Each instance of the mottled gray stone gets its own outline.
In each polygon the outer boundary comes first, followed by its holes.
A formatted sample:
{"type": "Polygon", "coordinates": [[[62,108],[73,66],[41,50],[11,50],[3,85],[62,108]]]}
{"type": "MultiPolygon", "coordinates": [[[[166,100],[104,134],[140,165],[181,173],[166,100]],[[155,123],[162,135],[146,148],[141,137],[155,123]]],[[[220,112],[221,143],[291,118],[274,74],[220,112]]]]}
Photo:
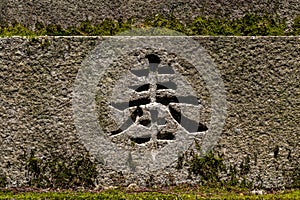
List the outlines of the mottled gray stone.
{"type": "MultiPolygon", "coordinates": [[[[250,171],[245,177],[256,185],[262,184],[264,188],[281,187],[292,182],[292,172],[299,167],[300,149],[299,145],[300,101],[299,74],[300,64],[300,37],[193,37],[199,44],[205,48],[220,72],[225,86],[228,105],[226,123],[224,129],[216,147],[215,151],[224,154],[225,165],[239,165],[246,157],[250,158],[250,171]],[[277,145],[279,149],[278,154],[275,158],[274,149],[277,145]]],[[[64,158],[69,159],[88,152],[81,140],[75,128],[72,104],[72,97],[75,79],[84,59],[105,37],[51,37],[29,38],[14,37],[0,39],[0,97],[0,171],[8,177],[9,187],[16,186],[25,186],[28,182],[28,174],[26,169],[26,163],[31,150],[35,150],[37,158],[44,159],[49,158],[51,154],[56,154],[64,158]]],[[[128,170],[123,170],[122,174],[102,164],[100,158],[96,158],[95,163],[99,172],[98,181],[99,185],[120,185],[127,186],[133,183],[143,187],[151,180],[153,185],[164,185],[187,182],[196,183],[197,177],[189,177],[187,169],[175,170],[176,162],[163,169],[149,173],[138,174],[128,170]]],[[[178,67],[178,72],[184,75],[188,81],[193,82],[193,86],[198,96],[210,97],[203,87],[203,81],[191,66],[181,61],[182,68],[178,67]]],[[[131,63],[124,57],[116,61],[108,72],[118,74],[124,65],[131,63]]],[[[109,114],[109,109],[105,110],[105,101],[110,98],[108,93],[106,97],[104,92],[104,104],[99,105],[100,113],[99,120],[109,114]]],[[[115,81],[108,75],[102,79],[108,84],[98,88],[106,92],[115,81]]],[[[203,103],[204,108],[209,108],[210,102],[209,98],[204,98],[203,103]]],[[[170,60],[177,58],[170,55],[170,60]]],[[[102,126],[106,123],[104,119],[102,126]]]]}
{"type": "Polygon", "coordinates": [[[18,22],[24,24],[29,24],[33,26],[37,21],[47,24],[58,24],[64,27],[71,26],[77,26],[81,21],[89,20],[96,24],[106,18],[117,19],[122,18],[126,19],[130,18],[143,19],[148,16],[159,14],[167,15],[172,14],[182,21],[187,22],[193,19],[197,16],[210,16],[214,18],[224,17],[233,18],[240,18],[246,13],[250,12],[260,14],[268,14],[288,19],[288,23],[290,26],[293,19],[300,14],[299,0],[276,1],[270,0],[229,0],[225,1],[207,0],[188,0],[180,1],[168,0],[164,1],[158,0],[148,0],[144,1],[140,0],[121,1],[97,0],[92,1],[88,0],[29,0],[25,1],[21,0],[1,0],[0,7],[4,12],[0,13],[0,20],[2,18],[9,23],[18,22]]]}

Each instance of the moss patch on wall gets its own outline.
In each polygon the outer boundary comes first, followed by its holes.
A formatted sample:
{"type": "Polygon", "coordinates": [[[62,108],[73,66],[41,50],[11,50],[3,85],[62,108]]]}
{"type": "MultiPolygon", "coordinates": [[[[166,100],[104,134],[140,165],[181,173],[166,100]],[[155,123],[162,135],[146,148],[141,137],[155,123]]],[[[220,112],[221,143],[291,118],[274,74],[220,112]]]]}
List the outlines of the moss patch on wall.
{"type": "Polygon", "coordinates": [[[5,188],[7,184],[7,177],[5,175],[1,174],[0,175],[0,188],[5,188]]]}
{"type": "Polygon", "coordinates": [[[195,140],[195,149],[182,155],[178,157],[176,169],[179,170],[184,169],[182,168],[187,167],[188,169],[189,176],[196,176],[199,181],[200,185],[204,186],[213,187],[220,186],[218,187],[230,186],[242,188],[247,188],[251,189],[253,187],[253,183],[247,180],[247,176],[250,172],[250,158],[246,157],[239,165],[231,166],[226,166],[224,163],[223,155],[220,155],[212,151],[205,154],[202,153],[201,146],[195,140]],[[226,175],[226,179],[224,175],[226,175]]]}
{"type": "Polygon", "coordinates": [[[296,35],[300,35],[300,16],[299,16],[295,18],[293,26],[293,34],[296,35]]]}
{"type": "Polygon", "coordinates": [[[199,16],[190,23],[184,24],[173,15],[166,17],[160,14],[155,15],[151,17],[146,18],[143,23],[135,23],[136,20],[130,19],[125,20],[123,19],[116,20],[108,19],[103,20],[100,24],[93,24],[89,21],[82,21],[78,27],[71,27],[64,29],[59,25],[51,24],[47,26],[40,22],[36,22],[35,27],[28,27],[21,24],[0,24],[0,36],[4,37],[17,36],[42,36],[46,35],[51,36],[73,36],[77,35],[82,36],[112,36],[124,31],[134,28],[159,27],[166,28],[180,32],[189,36],[198,35],[209,35],[218,36],[222,35],[229,36],[272,36],[295,35],[299,35],[300,31],[300,15],[294,21],[292,30],[287,30],[287,28],[285,20],[269,15],[265,15],[263,16],[250,13],[239,19],[218,19],[199,16]]]}
{"type": "Polygon", "coordinates": [[[96,166],[91,162],[89,155],[83,155],[70,160],[64,160],[63,158],[57,157],[52,158],[49,160],[45,160],[35,157],[34,152],[32,151],[28,160],[26,167],[28,171],[29,180],[29,184],[31,187],[46,188],[75,188],[79,187],[90,188],[95,186],[93,181],[97,174],[96,166]]]}

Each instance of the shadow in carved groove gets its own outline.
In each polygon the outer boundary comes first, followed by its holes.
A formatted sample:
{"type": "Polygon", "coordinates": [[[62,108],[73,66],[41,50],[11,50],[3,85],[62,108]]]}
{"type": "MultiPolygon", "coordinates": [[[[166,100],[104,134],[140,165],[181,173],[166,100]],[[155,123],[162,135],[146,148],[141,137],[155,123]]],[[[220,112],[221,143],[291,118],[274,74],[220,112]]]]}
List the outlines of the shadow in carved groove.
{"type": "MultiPolygon", "coordinates": [[[[119,110],[124,110],[130,108],[132,109],[131,114],[128,118],[118,129],[111,132],[111,136],[114,136],[120,134],[130,128],[134,124],[138,124],[149,128],[153,124],[160,125],[164,125],[167,121],[163,118],[159,117],[158,111],[154,109],[149,111],[151,117],[146,119],[142,119],[144,112],[141,106],[145,106],[154,103],[160,104],[162,107],[166,107],[168,111],[174,120],[187,131],[190,133],[193,132],[202,132],[208,130],[207,126],[201,123],[188,118],[181,113],[178,107],[175,106],[176,104],[181,103],[193,105],[198,105],[198,101],[197,97],[193,96],[178,96],[178,97],[168,94],[170,95],[161,94],[161,91],[171,90],[173,91],[177,89],[177,84],[171,81],[166,82],[157,82],[156,84],[150,83],[138,86],[129,86],[129,88],[133,90],[137,93],[142,93],[148,92],[148,96],[144,96],[140,98],[128,101],[130,102],[112,103],[111,105],[115,108],[119,110]],[[155,101],[151,100],[150,95],[151,91],[154,87],[155,93],[155,101]]],[[[146,56],[149,62],[149,68],[145,69],[131,70],[131,73],[138,77],[148,76],[152,73],[165,74],[175,74],[174,70],[170,67],[159,67],[161,60],[156,54],[150,54],[146,56]]],[[[156,134],[156,140],[172,140],[176,139],[175,134],[169,131],[164,131],[158,130],[156,134]]],[[[146,143],[150,141],[152,136],[150,134],[146,134],[138,137],[130,137],[130,140],[138,144],[146,143]]]]}

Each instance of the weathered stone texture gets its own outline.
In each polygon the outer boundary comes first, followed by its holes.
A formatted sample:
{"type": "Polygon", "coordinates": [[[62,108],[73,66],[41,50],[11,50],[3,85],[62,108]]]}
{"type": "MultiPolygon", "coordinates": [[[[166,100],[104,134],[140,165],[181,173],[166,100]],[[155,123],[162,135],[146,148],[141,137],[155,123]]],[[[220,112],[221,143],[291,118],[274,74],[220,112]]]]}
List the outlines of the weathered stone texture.
{"type": "Polygon", "coordinates": [[[37,21],[47,24],[58,24],[64,27],[71,26],[75,26],[82,21],[89,19],[94,23],[99,23],[105,18],[111,18],[115,19],[132,17],[136,19],[144,19],[145,17],[160,13],[166,15],[173,13],[177,18],[187,22],[198,16],[210,16],[216,18],[222,17],[237,18],[242,17],[245,13],[250,12],[260,14],[266,14],[277,15],[282,18],[286,18],[290,23],[300,12],[300,8],[298,0],[279,1],[267,0],[246,0],[242,1],[238,0],[223,1],[207,0],[200,1],[196,0],[188,0],[176,1],[172,0],[162,1],[158,0],[136,1],[114,1],[104,0],[100,1],[80,0],[58,0],[54,1],[48,0],[30,0],[26,1],[20,0],[1,0],[0,5],[0,20],[6,21],[10,23],[16,22],[33,25],[37,21]]]}
{"type": "MultiPolygon", "coordinates": [[[[226,165],[238,165],[248,157],[250,161],[250,171],[246,176],[249,181],[254,181],[255,185],[261,184],[265,187],[280,187],[291,182],[293,171],[299,168],[300,148],[299,144],[300,104],[300,37],[195,37],[194,39],[206,49],[213,59],[222,76],[227,94],[228,108],[228,115],[223,133],[215,150],[223,153],[226,165]]],[[[71,159],[87,152],[83,145],[80,141],[74,125],[72,109],[72,95],[75,78],[83,60],[104,38],[100,37],[50,37],[28,38],[14,37],[0,39],[0,172],[8,177],[9,186],[18,186],[26,184],[28,180],[26,162],[31,151],[35,149],[37,158],[47,159],[54,154],[67,159],[71,159]]],[[[98,164],[100,184],[128,185],[133,182],[143,186],[150,179],[147,173],[140,175],[125,172],[121,174],[105,168],[98,164]]],[[[196,181],[188,179],[187,171],[183,170],[178,171],[172,167],[153,173],[153,184],[166,184],[196,181]]]]}

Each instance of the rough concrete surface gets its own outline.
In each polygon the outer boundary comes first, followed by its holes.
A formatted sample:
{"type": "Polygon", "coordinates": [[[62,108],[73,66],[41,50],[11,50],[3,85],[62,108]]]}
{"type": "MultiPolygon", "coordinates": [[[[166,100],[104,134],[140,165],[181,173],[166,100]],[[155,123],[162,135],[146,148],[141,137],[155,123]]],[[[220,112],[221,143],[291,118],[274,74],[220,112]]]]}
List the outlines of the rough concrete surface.
{"type": "Polygon", "coordinates": [[[6,21],[10,23],[16,22],[24,24],[34,25],[38,21],[47,24],[56,24],[65,27],[78,25],[81,21],[89,20],[96,24],[107,18],[119,19],[124,18],[126,19],[131,17],[139,20],[151,15],[160,13],[166,15],[173,14],[179,19],[185,22],[188,22],[198,16],[209,16],[215,18],[223,17],[232,18],[241,18],[245,13],[250,12],[260,14],[269,14],[287,19],[289,26],[293,19],[300,14],[300,8],[298,0],[277,1],[271,0],[241,0],[218,1],[205,0],[201,1],[195,0],[186,0],[176,1],[172,0],[162,1],[158,0],[136,1],[124,1],[116,0],[112,1],[106,0],[58,0],[54,1],[50,0],[0,0],[0,21],[6,21]]]}
{"type": "MultiPolygon", "coordinates": [[[[257,186],[268,188],[282,187],[293,182],[294,171],[299,170],[300,148],[299,128],[300,118],[300,37],[193,37],[199,44],[206,49],[220,72],[225,86],[227,102],[227,115],[225,127],[214,151],[224,155],[224,161],[227,166],[238,166],[247,159],[250,167],[245,176],[247,180],[257,186]]],[[[49,37],[29,38],[14,37],[0,39],[0,151],[0,173],[7,177],[9,187],[27,185],[29,180],[27,161],[32,151],[36,152],[36,157],[42,160],[46,160],[54,156],[59,156],[67,160],[71,160],[78,156],[88,152],[80,139],[75,127],[72,106],[72,97],[75,80],[84,58],[107,37],[49,37]]],[[[186,182],[197,183],[197,177],[188,175],[188,169],[184,168],[180,170],[175,169],[176,163],[154,172],[141,174],[130,170],[116,171],[104,165],[96,158],[92,158],[97,166],[98,172],[97,185],[128,185],[132,183],[143,186],[147,185],[167,185],[186,182]]],[[[123,58],[117,61],[100,83],[100,87],[105,91],[114,83],[114,74],[120,73],[124,63],[134,65],[130,59],[123,58]]],[[[109,124],[106,117],[105,102],[99,104],[99,118],[102,125],[109,124]],[[101,115],[102,111],[104,118],[102,122],[101,115]]],[[[181,63],[178,72],[185,73],[187,78],[193,78],[193,67],[181,63]]],[[[198,97],[207,95],[204,88],[197,88],[198,83],[193,85],[198,97]]],[[[172,55],[161,53],[163,62],[169,58],[176,60],[172,55]]],[[[127,56],[144,56],[145,51],[127,56]]],[[[187,80],[194,83],[197,77],[187,80]]],[[[106,99],[105,92],[99,95],[106,99]]],[[[202,123],[207,123],[207,115],[202,123]]],[[[203,102],[209,103],[209,98],[203,102]]]]}

